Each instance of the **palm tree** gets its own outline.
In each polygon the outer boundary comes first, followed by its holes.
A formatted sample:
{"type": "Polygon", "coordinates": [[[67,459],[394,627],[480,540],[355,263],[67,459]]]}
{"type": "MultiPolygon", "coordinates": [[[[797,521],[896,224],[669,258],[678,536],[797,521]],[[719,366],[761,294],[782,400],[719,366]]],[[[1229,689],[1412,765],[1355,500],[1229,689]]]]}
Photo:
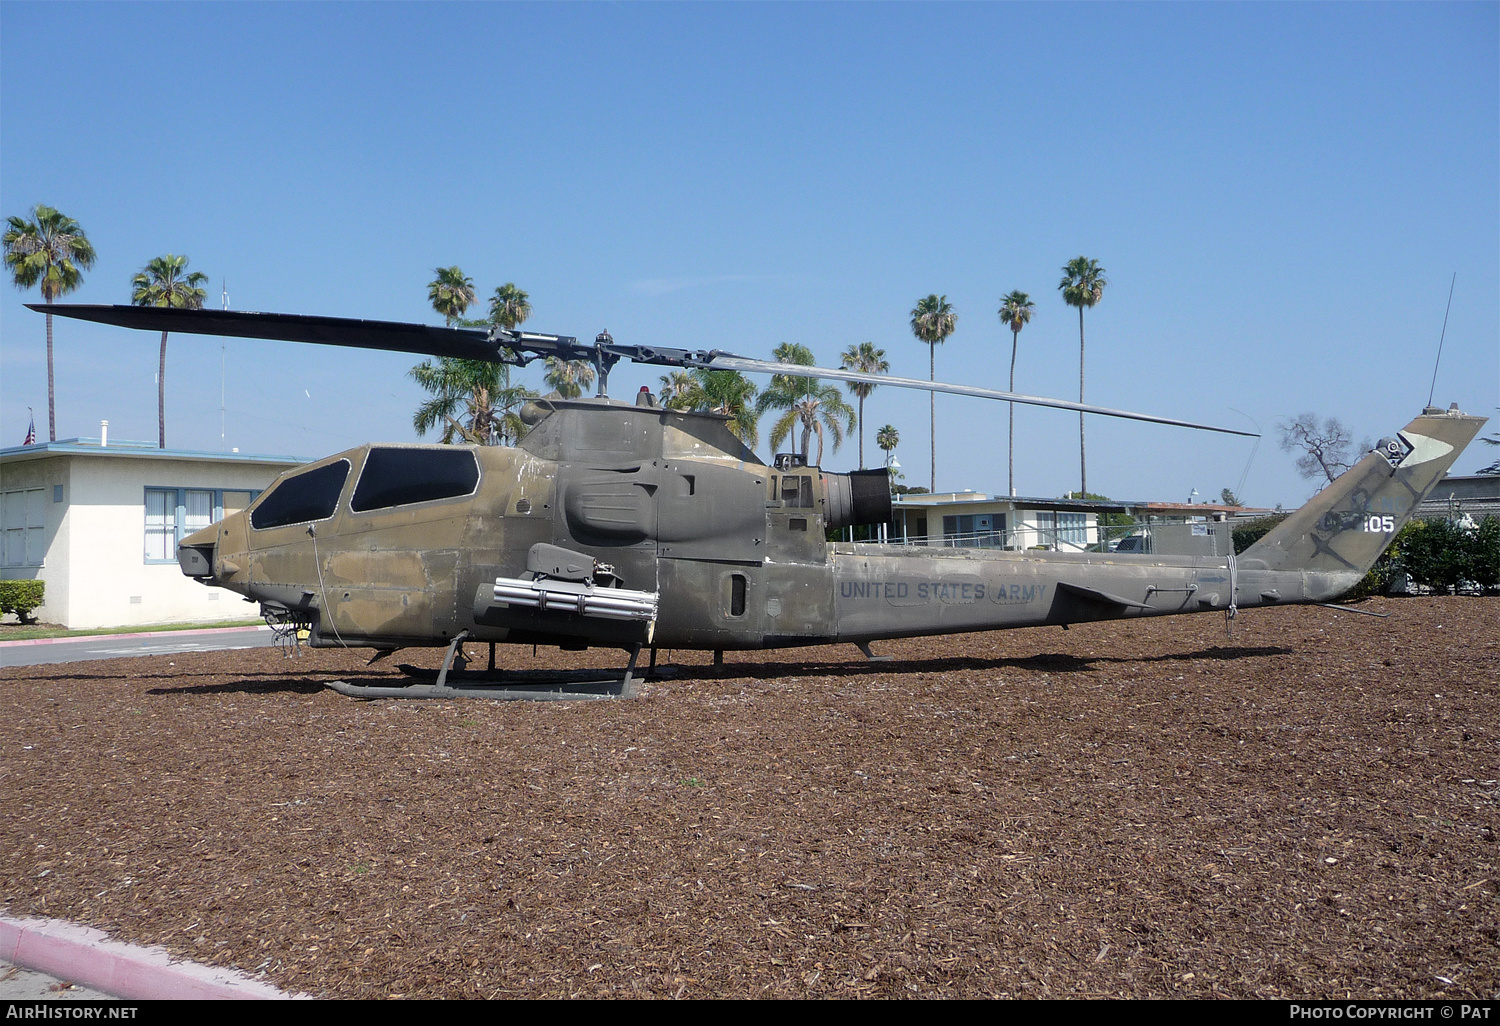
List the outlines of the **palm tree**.
{"type": "Polygon", "coordinates": [[[890,466],[890,454],[895,450],[899,443],[899,433],[893,425],[886,424],[877,430],[876,441],[877,446],[886,452],[886,467],[890,466]]]}
{"type": "Polygon", "coordinates": [[[711,370],[700,368],[691,371],[696,383],[697,408],[729,416],[728,428],[736,436],[753,449],[758,444],[758,429],[759,411],[753,404],[757,391],[756,386],[740,372],[727,370],[711,370]]]}
{"type": "Polygon", "coordinates": [[[435,362],[428,360],[413,368],[408,375],[433,397],[422,404],[414,416],[413,425],[420,437],[438,425],[443,424],[442,443],[507,444],[519,439],[526,429],[513,408],[536,394],[528,388],[510,385],[508,366],[486,361],[440,358],[435,362]],[[455,417],[461,411],[466,415],[466,422],[455,417]]]}
{"type": "MultiPolygon", "coordinates": [[[[756,402],[757,413],[763,413],[769,409],[782,409],[787,411],[773,426],[770,441],[772,454],[799,423],[802,429],[800,451],[805,461],[808,456],[811,437],[816,434],[818,441],[817,457],[812,464],[822,466],[825,431],[831,437],[834,451],[841,445],[844,431],[855,429],[855,411],[849,406],[836,386],[821,384],[817,378],[777,374],[756,402]]],[[[809,348],[795,343],[784,343],[773,350],[773,359],[779,362],[812,366],[815,362],[809,348]]]]}
{"type": "MultiPolygon", "coordinates": [[[[201,309],[207,292],[201,287],[209,278],[204,272],[186,273],[189,257],[169,254],[151,260],[142,271],[132,277],[132,304],[138,306],[189,309],[201,309]]],[[[168,332],[163,329],[160,346],[158,384],[159,448],[165,449],[164,388],[168,332]]]]}
{"type": "Polygon", "coordinates": [[[555,357],[547,357],[545,361],[547,370],[544,376],[545,383],[551,386],[561,398],[570,399],[581,397],[583,389],[591,386],[595,377],[595,370],[590,362],[582,360],[565,360],[555,357]]]}
{"type": "MultiPolygon", "coordinates": [[[[1500,459],[1485,467],[1478,469],[1475,473],[1479,475],[1485,475],[1489,476],[1500,475],[1500,459]]],[[[1500,433],[1493,433],[1492,435],[1483,437],[1479,440],[1484,444],[1492,446],[1500,446],[1500,433]]]]}
{"type": "MultiPolygon", "coordinates": [[[[842,369],[868,374],[883,374],[889,372],[889,363],[885,359],[885,351],[877,348],[869,342],[849,346],[843,354],[841,365],[842,369]]],[[[864,470],[863,449],[863,403],[876,386],[867,382],[849,382],[846,387],[858,398],[859,465],[859,469],[864,470]]]]}
{"type": "Polygon", "coordinates": [[[689,411],[697,408],[697,381],[690,370],[675,370],[660,377],[660,396],[663,407],[674,410],[689,411]]]}
{"type": "Polygon", "coordinates": [[[458,266],[435,269],[436,279],[429,284],[428,295],[434,310],[445,317],[445,323],[451,327],[455,320],[461,319],[467,308],[477,299],[473,281],[465,276],[458,266]]]}
{"type": "Polygon", "coordinates": [[[532,312],[528,294],[509,282],[495,290],[495,294],[490,300],[490,323],[508,329],[513,329],[528,319],[532,312]]]}
{"type": "MultiPolygon", "coordinates": [[[[943,296],[932,294],[919,301],[911,313],[911,327],[914,334],[919,340],[929,345],[930,355],[930,380],[935,381],[935,346],[942,343],[956,329],[956,312],[943,296]]],[[[935,393],[930,391],[931,478],[931,490],[935,492],[935,393]]]]}
{"type": "MultiPolygon", "coordinates": [[[[1015,389],[1014,377],[1019,331],[1032,319],[1034,307],[1027,293],[1014,289],[1010,294],[1002,299],[1002,304],[998,312],[1001,322],[1013,331],[1013,344],[1008,391],[1013,393],[1015,389]]],[[[1009,434],[1010,440],[1008,481],[1009,495],[1015,497],[1013,469],[1014,453],[1014,403],[1011,401],[1009,415],[1009,434]]]]}
{"type": "MultiPolygon", "coordinates": [[[[23,291],[39,284],[45,304],[52,305],[57,297],[79,289],[82,282],[82,270],[92,269],[96,256],[95,251],[78,223],[53,208],[38,204],[31,212],[32,221],[13,216],[7,219],[8,227],[3,234],[4,263],[11,273],[15,286],[23,291]]],[[[52,314],[46,314],[49,441],[56,441],[52,314]]]]}
{"type": "MultiPolygon", "coordinates": [[[[1084,403],[1084,309],[1093,307],[1101,298],[1104,287],[1108,284],[1104,269],[1094,260],[1080,256],[1069,262],[1063,269],[1064,275],[1058,286],[1067,304],[1078,308],[1080,324],[1080,403],[1084,403]]],[[[1081,493],[1087,493],[1086,482],[1086,460],[1084,436],[1084,414],[1080,411],[1080,439],[1081,493]]]]}
{"type": "Polygon", "coordinates": [[[662,404],[669,409],[684,411],[709,412],[726,415],[730,418],[728,425],[730,431],[752,448],[758,444],[758,413],[753,404],[758,389],[739,371],[697,369],[679,370],[660,377],[662,404]]]}

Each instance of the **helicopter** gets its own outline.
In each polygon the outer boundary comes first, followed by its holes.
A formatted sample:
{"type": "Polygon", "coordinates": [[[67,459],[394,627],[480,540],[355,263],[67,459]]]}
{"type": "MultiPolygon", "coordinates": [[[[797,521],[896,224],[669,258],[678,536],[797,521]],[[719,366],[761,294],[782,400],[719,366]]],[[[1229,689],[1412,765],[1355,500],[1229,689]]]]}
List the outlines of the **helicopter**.
{"type": "MultiPolygon", "coordinates": [[[[302,315],[121,306],[37,304],[34,310],[130,328],[351,346],[516,365],[547,356],[593,363],[600,389],[593,399],[535,399],[521,411],[529,429],[515,446],[366,444],[285,472],[246,509],[182,539],[176,554],[184,575],[252,600],[283,637],[305,634],[311,646],[373,648],[372,663],[404,648],[447,648],[435,681],[399,687],[332,686],[356,697],[511,697],[538,693],[524,680],[495,674],[496,644],[618,648],[629,654],[627,668],[608,695],[634,696],[638,655],[662,649],[726,651],[853,643],[870,659],[877,640],[1142,617],[1333,601],[1358,582],[1486,421],[1430,406],[1237,557],[932,547],[826,540],[828,530],[890,522],[893,506],[887,469],[833,473],[784,453],[767,466],[729,430],[727,415],[664,409],[645,388],[631,403],[608,398],[608,373],[622,359],[653,365],[820,377],[918,388],[1242,435],[1250,432],[976,387],[750,359],[723,352],[620,344],[604,331],[592,341],[499,327],[486,330],[302,315]],[[462,669],[465,642],[490,643],[490,674],[462,669]]],[[[583,697],[580,689],[542,688],[550,697],[583,697]]]]}

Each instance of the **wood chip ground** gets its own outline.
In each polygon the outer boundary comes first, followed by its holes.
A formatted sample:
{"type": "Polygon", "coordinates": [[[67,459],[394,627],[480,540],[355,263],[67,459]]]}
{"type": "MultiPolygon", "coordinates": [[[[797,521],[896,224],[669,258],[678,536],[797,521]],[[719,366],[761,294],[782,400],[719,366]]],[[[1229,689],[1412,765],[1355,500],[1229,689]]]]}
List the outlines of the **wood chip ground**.
{"type": "MultiPolygon", "coordinates": [[[[729,655],[719,671],[704,653],[673,654],[680,677],[643,686],[640,700],[548,703],[355,701],[322,687],[330,679],[389,684],[401,678],[357,652],[260,650],[138,658],[0,670],[0,905],[11,915],[67,918],[200,961],[258,972],[285,989],[330,997],[1065,997],[1492,998],[1500,987],[1500,598],[1429,598],[1364,602],[1387,619],[1309,607],[1245,612],[1232,627],[1212,615],[878,643],[896,662],[867,663],[852,646],[729,655]]],[[[614,665],[618,653],[500,650],[512,667],[614,665]]],[[[437,665],[435,650],[399,658],[437,665]]]]}

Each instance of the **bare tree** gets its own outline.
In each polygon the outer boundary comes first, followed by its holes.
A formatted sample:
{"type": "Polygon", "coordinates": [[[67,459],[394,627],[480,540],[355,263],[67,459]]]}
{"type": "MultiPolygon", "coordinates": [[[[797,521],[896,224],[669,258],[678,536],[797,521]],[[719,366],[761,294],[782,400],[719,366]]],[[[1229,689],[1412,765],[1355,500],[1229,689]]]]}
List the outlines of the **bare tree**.
{"type": "Polygon", "coordinates": [[[1296,460],[1297,469],[1305,478],[1316,479],[1321,473],[1330,483],[1352,466],[1362,454],[1374,446],[1367,440],[1361,442],[1358,448],[1354,448],[1352,432],[1336,418],[1330,417],[1320,421],[1314,412],[1300,414],[1294,421],[1279,424],[1282,451],[1302,453],[1296,460]]]}

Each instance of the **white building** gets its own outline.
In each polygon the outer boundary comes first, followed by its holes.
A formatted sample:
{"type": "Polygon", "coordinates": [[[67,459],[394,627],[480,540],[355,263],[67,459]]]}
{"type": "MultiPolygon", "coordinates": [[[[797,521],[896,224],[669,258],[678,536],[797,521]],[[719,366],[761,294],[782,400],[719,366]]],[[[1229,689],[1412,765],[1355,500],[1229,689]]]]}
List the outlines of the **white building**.
{"type": "Polygon", "coordinates": [[[206,587],[182,575],[175,557],[179,539],[244,507],[283,472],[306,461],[292,457],[161,449],[146,443],[72,439],[0,450],[0,579],[39,579],[45,582],[45,602],[33,614],[42,620],[77,629],[186,622],[254,619],[257,610],[232,592],[206,587]]]}
{"type": "Polygon", "coordinates": [[[976,492],[897,495],[888,532],[889,540],[906,544],[1019,550],[1036,549],[1071,552],[1108,550],[1218,556],[1232,554],[1232,533],[1227,519],[1241,508],[1210,504],[1188,504],[1136,501],[1085,500],[994,496],[976,492]]]}
{"type": "Polygon", "coordinates": [[[1082,551],[1099,540],[1098,514],[1091,503],[1071,503],[1065,500],[1006,498],[974,492],[901,494],[893,504],[892,540],[922,545],[1014,549],[1044,548],[1065,551],[1082,551]]]}

